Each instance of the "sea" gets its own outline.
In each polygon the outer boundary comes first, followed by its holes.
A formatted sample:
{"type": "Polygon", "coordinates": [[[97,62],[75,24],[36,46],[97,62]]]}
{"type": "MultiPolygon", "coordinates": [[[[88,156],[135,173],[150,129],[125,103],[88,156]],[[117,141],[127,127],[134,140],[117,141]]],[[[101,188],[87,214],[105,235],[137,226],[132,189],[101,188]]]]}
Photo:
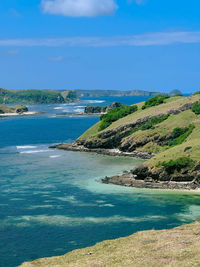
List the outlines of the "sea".
{"type": "Polygon", "coordinates": [[[66,142],[72,142],[91,126],[100,120],[98,116],[80,116],[75,114],[83,111],[86,105],[108,105],[115,101],[127,104],[132,104],[146,100],[148,97],[104,97],[92,99],[83,99],[78,103],[46,105],[28,105],[29,110],[42,113],[29,116],[6,117],[0,119],[0,267],[15,267],[26,261],[31,261],[38,258],[56,256],[64,254],[75,249],[91,246],[103,240],[112,239],[126,236],[142,230],[173,228],[177,226],[195,221],[200,215],[200,199],[199,194],[195,193],[176,191],[152,190],[129,188],[119,186],[102,184],[99,180],[106,176],[120,174],[144,162],[140,159],[99,155],[91,153],[65,151],[49,149],[50,145],[66,142]]]}

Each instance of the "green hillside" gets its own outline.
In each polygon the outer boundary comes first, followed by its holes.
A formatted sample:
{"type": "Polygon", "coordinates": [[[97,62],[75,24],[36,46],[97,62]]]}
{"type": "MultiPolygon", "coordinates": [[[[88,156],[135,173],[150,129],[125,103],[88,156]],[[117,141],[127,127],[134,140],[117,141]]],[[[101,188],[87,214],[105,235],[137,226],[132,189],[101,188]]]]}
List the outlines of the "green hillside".
{"type": "Polygon", "coordinates": [[[0,104],[46,104],[63,103],[77,101],[77,96],[75,92],[75,91],[70,90],[62,92],[57,91],[53,90],[31,90],[33,89],[27,90],[9,90],[0,88],[0,104]]]}
{"type": "Polygon", "coordinates": [[[93,126],[82,135],[76,141],[72,146],[64,145],[57,146],[58,148],[65,149],[87,151],[92,151],[100,153],[104,153],[114,149],[125,155],[128,153],[148,159],[144,164],[131,171],[128,176],[116,177],[101,181],[109,183],[123,184],[127,186],[144,187],[150,183],[153,187],[157,188],[160,181],[159,186],[165,188],[180,188],[191,189],[200,188],[200,146],[199,142],[200,134],[200,94],[195,94],[189,97],[177,96],[172,97],[166,96],[156,96],[148,100],[144,103],[140,103],[131,107],[120,107],[109,112],[101,117],[99,122],[93,126]]]}

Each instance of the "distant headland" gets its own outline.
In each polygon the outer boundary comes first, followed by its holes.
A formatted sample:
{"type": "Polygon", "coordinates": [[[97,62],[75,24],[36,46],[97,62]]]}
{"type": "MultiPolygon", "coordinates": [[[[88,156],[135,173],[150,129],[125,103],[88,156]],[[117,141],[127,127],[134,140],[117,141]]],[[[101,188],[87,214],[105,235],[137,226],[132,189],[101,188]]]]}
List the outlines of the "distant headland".
{"type": "MultiPolygon", "coordinates": [[[[196,92],[194,95],[187,97],[182,96],[178,94],[172,97],[168,95],[158,95],[151,98],[146,101],[130,106],[122,105],[107,111],[100,116],[100,121],[89,129],[73,143],[67,144],[62,144],[52,147],[66,150],[92,152],[109,155],[138,157],[148,160],[142,165],[137,167],[129,172],[126,172],[121,176],[106,177],[102,179],[102,183],[110,183],[132,187],[166,189],[179,189],[200,190],[200,165],[199,160],[200,154],[199,140],[200,102],[200,92],[196,92]]],[[[92,107],[87,107],[91,113],[92,107]]]]}
{"type": "Polygon", "coordinates": [[[40,90],[32,89],[20,90],[16,90],[0,88],[0,104],[58,104],[76,102],[81,98],[96,97],[119,96],[117,97],[128,96],[150,96],[148,97],[155,96],[162,93],[153,91],[132,90],[128,91],[112,90],[59,90],[40,90]]]}

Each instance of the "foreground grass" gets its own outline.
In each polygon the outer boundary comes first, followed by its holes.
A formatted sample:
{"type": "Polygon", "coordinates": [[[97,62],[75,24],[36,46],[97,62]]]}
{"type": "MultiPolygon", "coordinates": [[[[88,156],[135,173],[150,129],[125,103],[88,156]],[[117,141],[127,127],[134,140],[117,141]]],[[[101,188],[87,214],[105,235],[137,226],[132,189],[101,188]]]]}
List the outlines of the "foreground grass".
{"type": "Polygon", "coordinates": [[[73,251],[63,256],[41,259],[28,263],[21,264],[21,267],[45,267],[49,266],[64,267],[112,267],[149,266],[178,266],[182,267],[189,266],[200,266],[200,222],[196,222],[191,224],[168,230],[155,231],[155,230],[139,232],[128,237],[112,240],[102,242],[92,247],[73,251]]]}

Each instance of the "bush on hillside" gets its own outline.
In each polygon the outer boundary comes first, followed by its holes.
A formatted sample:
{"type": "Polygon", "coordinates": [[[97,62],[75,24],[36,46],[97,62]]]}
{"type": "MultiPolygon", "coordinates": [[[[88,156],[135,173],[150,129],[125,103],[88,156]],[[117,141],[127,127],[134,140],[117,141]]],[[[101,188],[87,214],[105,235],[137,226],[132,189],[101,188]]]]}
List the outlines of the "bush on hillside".
{"type": "Polygon", "coordinates": [[[200,94],[200,91],[195,91],[197,92],[193,93],[193,95],[197,95],[200,94]]]}
{"type": "Polygon", "coordinates": [[[101,120],[99,128],[99,131],[103,130],[113,123],[115,121],[137,111],[138,108],[137,105],[129,106],[123,105],[122,107],[116,108],[115,108],[107,113],[108,114],[101,115],[100,120],[101,120]]]}
{"type": "Polygon", "coordinates": [[[169,146],[174,146],[182,144],[192,132],[194,130],[195,126],[192,124],[190,124],[189,127],[182,128],[178,128],[178,127],[173,130],[171,136],[174,139],[170,141],[168,143],[169,146]]]}
{"type": "Polygon", "coordinates": [[[154,97],[153,97],[146,101],[145,102],[145,103],[142,107],[143,110],[150,107],[159,105],[164,103],[165,100],[169,98],[169,95],[159,95],[154,97]]]}
{"type": "Polygon", "coordinates": [[[194,166],[194,162],[191,158],[187,157],[183,157],[173,160],[168,160],[170,161],[160,163],[159,165],[164,167],[165,171],[169,174],[173,174],[173,173],[181,171],[181,169],[186,168],[190,168],[190,169],[194,166]]]}
{"type": "Polygon", "coordinates": [[[158,124],[162,122],[167,119],[167,118],[171,115],[167,114],[165,115],[164,115],[160,117],[153,117],[149,122],[145,124],[140,127],[139,126],[139,130],[146,130],[152,128],[153,126],[158,124]]]}
{"type": "Polygon", "coordinates": [[[195,114],[199,115],[200,113],[200,102],[197,103],[192,106],[192,110],[195,114]]]}

